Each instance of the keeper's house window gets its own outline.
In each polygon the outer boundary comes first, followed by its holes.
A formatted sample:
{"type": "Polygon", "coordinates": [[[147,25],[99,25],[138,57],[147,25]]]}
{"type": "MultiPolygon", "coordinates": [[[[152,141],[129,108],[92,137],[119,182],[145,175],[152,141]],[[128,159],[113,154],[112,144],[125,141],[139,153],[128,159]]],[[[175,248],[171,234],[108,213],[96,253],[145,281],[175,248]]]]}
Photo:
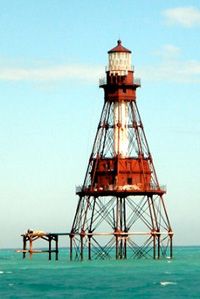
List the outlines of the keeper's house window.
{"type": "Polygon", "coordinates": [[[127,178],[127,183],[128,185],[132,185],[132,178],[127,178]]]}

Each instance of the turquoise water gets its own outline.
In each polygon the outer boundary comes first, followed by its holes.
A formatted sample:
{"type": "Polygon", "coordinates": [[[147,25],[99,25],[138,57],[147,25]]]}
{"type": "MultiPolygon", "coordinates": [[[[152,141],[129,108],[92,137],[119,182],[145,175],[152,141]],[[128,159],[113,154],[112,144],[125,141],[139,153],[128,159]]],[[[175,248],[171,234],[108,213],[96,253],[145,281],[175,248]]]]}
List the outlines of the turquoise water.
{"type": "Polygon", "coordinates": [[[101,261],[69,262],[65,251],[61,249],[61,253],[59,261],[47,261],[47,254],[34,254],[32,260],[27,259],[22,260],[21,255],[13,250],[0,250],[0,298],[86,298],[150,298],[154,299],[159,298],[200,298],[200,247],[176,247],[174,251],[175,256],[173,260],[165,260],[155,261],[151,260],[101,261]]]}

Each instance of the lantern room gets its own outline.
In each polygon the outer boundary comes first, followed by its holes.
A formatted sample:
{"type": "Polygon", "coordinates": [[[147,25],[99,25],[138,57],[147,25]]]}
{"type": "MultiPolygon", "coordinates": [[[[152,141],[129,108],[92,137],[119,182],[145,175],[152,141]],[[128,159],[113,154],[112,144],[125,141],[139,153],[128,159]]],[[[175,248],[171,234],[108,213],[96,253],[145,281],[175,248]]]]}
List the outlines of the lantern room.
{"type": "Polygon", "coordinates": [[[114,75],[118,74],[120,76],[126,76],[128,73],[128,71],[131,71],[131,51],[122,46],[120,40],[118,40],[118,45],[114,48],[109,51],[108,52],[109,56],[108,57],[108,69],[110,74],[114,75]]]}

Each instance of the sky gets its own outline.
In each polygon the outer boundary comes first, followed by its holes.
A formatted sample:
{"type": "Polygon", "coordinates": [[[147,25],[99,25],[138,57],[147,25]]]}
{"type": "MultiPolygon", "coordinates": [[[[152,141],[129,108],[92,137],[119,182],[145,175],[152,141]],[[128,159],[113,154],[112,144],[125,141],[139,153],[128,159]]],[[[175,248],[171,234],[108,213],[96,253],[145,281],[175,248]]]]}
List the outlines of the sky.
{"type": "Polygon", "coordinates": [[[103,92],[99,87],[99,78],[104,76],[107,63],[107,51],[114,47],[120,37],[124,46],[132,51],[132,61],[135,68],[135,76],[141,78],[142,87],[137,91],[137,101],[160,184],[168,186],[165,201],[174,233],[174,245],[200,245],[199,189],[200,171],[200,163],[199,159],[200,147],[200,43],[199,35],[200,25],[200,2],[189,0],[148,1],[144,0],[94,0],[72,1],[62,0],[24,1],[0,0],[0,165],[0,225],[1,229],[0,248],[21,248],[22,242],[20,235],[30,228],[43,230],[49,232],[69,232],[71,227],[78,199],[75,193],[75,186],[82,185],[103,103],[103,92]]]}

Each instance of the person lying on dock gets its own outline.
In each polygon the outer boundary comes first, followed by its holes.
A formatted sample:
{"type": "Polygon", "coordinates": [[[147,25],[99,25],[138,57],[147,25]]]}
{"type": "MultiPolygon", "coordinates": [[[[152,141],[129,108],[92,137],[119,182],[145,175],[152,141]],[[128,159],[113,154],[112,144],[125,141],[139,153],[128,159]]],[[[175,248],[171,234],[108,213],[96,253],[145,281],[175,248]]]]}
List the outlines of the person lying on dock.
{"type": "Polygon", "coordinates": [[[35,236],[39,236],[39,237],[47,235],[47,233],[41,230],[36,230],[28,229],[25,235],[35,237],[35,236]]]}

